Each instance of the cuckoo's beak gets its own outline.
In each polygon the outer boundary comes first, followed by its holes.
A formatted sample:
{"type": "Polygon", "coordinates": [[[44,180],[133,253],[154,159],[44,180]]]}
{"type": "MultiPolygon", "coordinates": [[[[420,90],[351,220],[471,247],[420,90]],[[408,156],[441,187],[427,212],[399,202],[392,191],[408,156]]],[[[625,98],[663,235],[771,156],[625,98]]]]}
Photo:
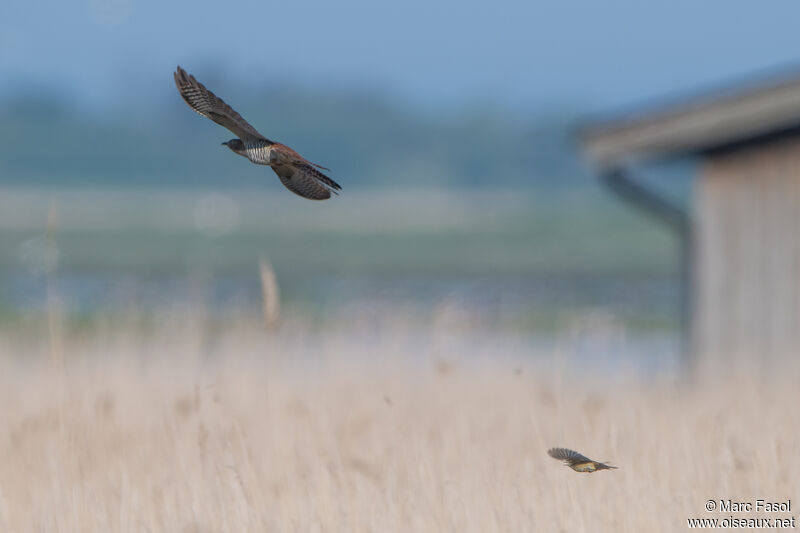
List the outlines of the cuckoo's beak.
{"type": "Polygon", "coordinates": [[[222,142],[221,145],[227,145],[228,143],[228,141],[224,141],[226,142],[222,142]]]}

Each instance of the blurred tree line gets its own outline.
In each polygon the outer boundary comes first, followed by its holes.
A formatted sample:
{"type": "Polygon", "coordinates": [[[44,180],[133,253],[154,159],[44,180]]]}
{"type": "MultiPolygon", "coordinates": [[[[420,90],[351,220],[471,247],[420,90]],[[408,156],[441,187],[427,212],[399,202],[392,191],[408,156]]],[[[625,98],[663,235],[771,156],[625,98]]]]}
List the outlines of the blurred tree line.
{"type": "MultiPolygon", "coordinates": [[[[291,145],[309,159],[329,167],[347,189],[396,187],[445,188],[549,188],[584,187],[590,181],[577,153],[572,133],[578,113],[564,109],[522,119],[499,110],[472,108],[461,113],[438,116],[402,109],[374,95],[316,92],[298,88],[274,87],[253,91],[218,92],[266,137],[291,145]]],[[[24,185],[219,186],[223,179],[226,187],[257,187],[265,171],[231,155],[220,143],[234,135],[190,111],[176,93],[162,94],[158,102],[131,100],[98,114],[59,99],[54,91],[34,90],[16,94],[0,103],[0,183],[24,185]]]]}

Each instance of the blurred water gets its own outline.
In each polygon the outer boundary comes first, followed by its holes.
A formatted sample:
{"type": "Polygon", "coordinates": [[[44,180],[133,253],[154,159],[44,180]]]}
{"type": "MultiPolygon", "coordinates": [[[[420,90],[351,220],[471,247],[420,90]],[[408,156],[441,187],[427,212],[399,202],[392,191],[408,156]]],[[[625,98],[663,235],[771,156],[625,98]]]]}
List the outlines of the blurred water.
{"type": "MultiPolygon", "coordinates": [[[[571,366],[600,375],[669,373],[680,367],[680,344],[672,283],[654,280],[584,280],[549,278],[490,279],[388,278],[341,277],[311,280],[282,288],[283,323],[295,324],[287,335],[307,335],[322,328],[337,337],[347,337],[364,351],[385,352],[387,343],[409,355],[459,360],[464,357],[501,358],[512,364],[543,356],[563,355],[571,366]]],[[[179,323],[200,315],[203,321],[226,323],[257,321],[261,311],[261,290],[256,276],[218,279],[200,275],[145,279],[94,275],[62,277],[45,284],[43,276],[19,276],[0,283],[0,293],[19,315],[44,318],[55,296],[62,315],[89,321],[134,315],[155,317],[157,323],[179,323]]]]}
{"type": "MultiPolygon", "coordinates": [[[[522,323],[535,317],[542,321],[539,329],[571,315],[582,315],[598,309],[620,321],[637,319],[638,327],[668,329],[676,327],[677,291],[676,282],[670,279],[597,276],[467,276],[339,275],[280,278],[279,283],[285,304],[301,308],[318,315],[335,314],[342,308],[415,309],[431,309],[446,305],[465,310],[485,323],[498,324],[522,323]]],[[[53,275],[49,286],[43,273],[11,275],[0,279],[0,299],[7,307],[34,312],[46,311],[48,289],[57,291],[68,313],[91,314],[95,312],[133,308],[156,310],[178,303],[205,306],[213,314],[238,309],[258,309],[261,304],[261,290],[255,269],[251,276],[212,276],[202,272],[184,275],[142,277],[132,273],[125,274],[103,273],[53,275]]]]}

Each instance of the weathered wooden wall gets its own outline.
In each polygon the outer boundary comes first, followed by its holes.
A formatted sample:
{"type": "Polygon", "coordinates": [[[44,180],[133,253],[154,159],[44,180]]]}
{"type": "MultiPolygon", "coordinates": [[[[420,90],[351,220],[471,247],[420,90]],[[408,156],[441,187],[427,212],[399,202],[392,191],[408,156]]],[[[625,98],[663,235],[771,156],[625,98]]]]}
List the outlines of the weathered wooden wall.
{"type": "Polygon", "coordinates": [[[694,275],[695,285],[694,346],[701,360],[715,365],[742,358],[753,358],[774,369],[779,366],[782,357],[800,353],[800,137],[790,137],[708,156],[697,184],[695,207],[695,256],[694,275]]]}

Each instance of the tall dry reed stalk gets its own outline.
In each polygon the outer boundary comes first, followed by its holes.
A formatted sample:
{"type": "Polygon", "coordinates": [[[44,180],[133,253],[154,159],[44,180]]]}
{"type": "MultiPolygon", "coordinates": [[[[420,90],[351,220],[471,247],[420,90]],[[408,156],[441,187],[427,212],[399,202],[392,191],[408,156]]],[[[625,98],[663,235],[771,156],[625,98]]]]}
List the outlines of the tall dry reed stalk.
{"type": "Polygon", "coordinates": [[[280,294],[276,276],[271,264],[265,256],[261,256],[259,263],[259,268],[262,296],[262,304],[264,324],[270,330],[276,328],[280,318],[280,294]]]}
{"type": "Polygon", "coordinates": [[[45,238],[45,248],[43,252],[43,267],[46,278],[46,289],[47,305],[48,327],[50,343],[51,361],[54,368],[58,371],[63,370],[63,329],[61,303],[56,286],[56,275],[58,252],[56,236],[58,228],[58,205],[56,199],[51,199],[46,223],[45,238]]]}

